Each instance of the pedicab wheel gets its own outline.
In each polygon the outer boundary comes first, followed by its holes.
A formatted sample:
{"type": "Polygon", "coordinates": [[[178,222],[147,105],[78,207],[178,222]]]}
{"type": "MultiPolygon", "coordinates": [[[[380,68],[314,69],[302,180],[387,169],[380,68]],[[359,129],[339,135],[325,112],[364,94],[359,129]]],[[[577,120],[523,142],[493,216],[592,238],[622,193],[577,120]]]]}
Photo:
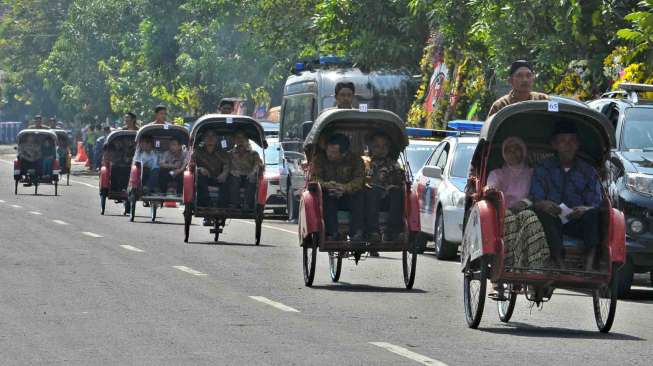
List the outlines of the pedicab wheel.
{"type": "Polygon", "coordinates": [[[329,252],[329,264],[330,274],[332,282],[338,282],[341,274],[342,264],[343,252],[329,252]]]}
{"type": "Polygon", "coordinates": [[[255,222],[255,245],[259,245],[260,243],[262,227],[263,217],[263,213],[264,209],[262,205],[257,205],[256,217],[255,222]]]}
{"type": "Polygon", "coordinates": [[[486,295],[488,268],[483,258],[481,258],[479,262],[479,269],[472,268],[472,264],[469,264],[464,273],[464,302],[465,316],[469,327],[475,329],[477,328],[481,320],[484,308],[484,304],[486,295]]]}
{"type": "Polygon", "coordinates": [[[67,173],[66,184],[68,186],[70,186],[70,173],[67,173]]]}
{"type": "Polygon", "coordinates": [[[34,183],[34,195],[37,195],[38,193],[38,182],[34,182],[33,185],[34,183]]]}
{"type": "Polygon", "coordinates": [[[55,181],[54,184],[54,195],[57,196],[58,196],[58,181],[55,181]]]}
{"type": "Polygon", "coordinates": [[[514,289],[514,284],[500,284],[503,288],[503,292],[506,300],[501,301],[497,301],[497,308],[500,320],[505,323],[509,322],[514,311],[517,295],[514,289]]]}
{"type": "Polygon", "coordinates": [[[130,211],[130,221],[133,222],[134,222],[135,216],[136,204],[136,200],[134,199],[135,200],[130,200],[130,206],[131,204],[130,211]]]}
{"type": "Polygon", "coordinates": [[[412,289],[414,283],[415,277],[415,271],[416,267],[417,255],[413,250],[409,251],[403,251],[402,256],[403,276],[406,289],[412,289]]]}
{"type": "Polygon", "coordinates": [[[217,219],[215,219],[214,224],[214,242],[218,242],[219,240],[220,230],[220,226],[217,219]]]}
{"type": "Polygon", "coordinates": [[[316,263],[316,259],[319,243],[319,233],[312,233],[310,238],[304,240],[303,247],[303,267],[304,281],[306,286],[312,286],[315,274],[316,263]]]}
{"type": "Polygon", "coordinates": [[[184,236],[185,234],[184,241],[186,243],[188,243],[189,237],[189,233],[192,220],[192,208],[190,204],[185,205],[184,214],[184,236]]]}
{"type": "Polygon", "coordinates": [[[17,178],[15,181],[15,191],[14,189],[15,195],[17,195],[18,189],[19,181],[17,178]]]}
{"type": "Polygon", "coordinates": [[[616,311],[618,291],[616,276],[616,265],[612,272],[612,277],[609,284],[593,291],[593,307],[597,326],[600,332],[605,333],[609,332],[613,323],[616,311]]]}
{"type": "Polygon", "coordinates": [[[106,194],[103,189],[100,193],[101,214],[102,215],[106,214],[105,213],[106,203],[107,198],[106,194]]]}
{"type": "Polygon", "coordinates": [[[158,206],[156,202],[151,202],[150,205],[151,221],[154,222],[156,221],[157,214],[157,210],[158,206]]]}

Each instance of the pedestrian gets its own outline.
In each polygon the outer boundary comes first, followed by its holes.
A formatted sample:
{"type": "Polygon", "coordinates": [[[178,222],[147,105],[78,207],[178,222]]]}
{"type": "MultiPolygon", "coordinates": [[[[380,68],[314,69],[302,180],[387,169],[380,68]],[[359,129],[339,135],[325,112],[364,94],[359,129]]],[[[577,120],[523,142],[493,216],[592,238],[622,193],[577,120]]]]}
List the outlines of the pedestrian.
{"type": "Polygon", "coordinates": [[[500,98],[493,103],[488,114],[489,117],[509,105],[524,101],[533,100],[547,100],[549,96],[543,93],[535,92],[532,91],[535,77],[531,64],[525,60],[518,60],[511,63],[508,81],[512,88],[510,93],[500,98]]]}

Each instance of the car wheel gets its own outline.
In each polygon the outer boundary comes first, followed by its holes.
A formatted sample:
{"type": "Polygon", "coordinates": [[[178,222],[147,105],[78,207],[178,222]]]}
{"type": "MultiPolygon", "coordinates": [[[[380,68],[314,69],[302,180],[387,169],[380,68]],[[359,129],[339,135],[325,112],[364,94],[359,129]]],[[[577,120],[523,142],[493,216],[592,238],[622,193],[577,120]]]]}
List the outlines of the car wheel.
{"type": "Polygon", "coordinates": [[[438,209],[436,219],[434,238],[435,243],[434,248],[436,257],[441,260],[449,260],[455,258],[458,248],[456,244],[446,241],[445,236],[444,220],[443,217],[442,210],[438,209]]]}

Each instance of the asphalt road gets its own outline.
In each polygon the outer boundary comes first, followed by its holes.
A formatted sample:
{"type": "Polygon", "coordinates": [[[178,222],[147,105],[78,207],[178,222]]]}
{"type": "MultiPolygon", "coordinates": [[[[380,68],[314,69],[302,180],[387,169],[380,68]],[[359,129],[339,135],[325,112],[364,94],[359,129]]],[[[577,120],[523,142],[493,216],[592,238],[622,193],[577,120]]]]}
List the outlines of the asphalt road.
{"type": "Polygon", "coordinates": [[[304,287],[295,225],[272,221],[265,224],[261,246],[253,247],[254,227],[251,222],[231,220],[217,245],[197,218],[191,230],[191,244],[184,244],[181,210],[172,208],[162,209],[158,223],[149,223],[148,211],[141,207],[135,223],[120,215],[123,207],[109,203],[106,216],[100,216],[96,177],[75,175],[71,187],[61,187],[59,197],[50,196],[51,187],[41,186],[39,196],[33,196],[31,189],[24,188],[14,197],[9,155],[0,157],[0,218],[0,365],[62,364],[71,365],[469,365],[474,364],[527,365],[650,365],[653,354],[653,290],[642,280],[632,299],[619,302],[613,333],[599,334],[594,323],[591,296],[559,291],[542,309],[532,308],[520,297],[511,324],[499,322],[494,302],[487,301],[480,330],[467,329],[462,306],[462,279],[458,263],[437,261],[430,253],[419,257],[414,291],[404,290],[400,258],[396,255],[368,258],[357,266],[346,260],[339,285],[330,283],[326,255],[320,255],[314,288],[304,287]]]}

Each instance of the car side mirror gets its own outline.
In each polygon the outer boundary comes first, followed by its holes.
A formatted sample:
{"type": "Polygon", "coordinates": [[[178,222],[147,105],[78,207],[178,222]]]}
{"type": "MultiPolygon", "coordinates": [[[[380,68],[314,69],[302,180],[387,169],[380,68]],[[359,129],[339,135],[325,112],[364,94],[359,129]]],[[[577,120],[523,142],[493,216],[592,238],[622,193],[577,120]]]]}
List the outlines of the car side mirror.
{"type": "Polygon", "coordinates": [[[302,134],[304,139],[307,137],[311,130],[313,126],[314,122],[312,121],[306,121],[302,123],[302,134]]]}
{"type": "Polygon", "coordinates": [[[434,166],[424,166],[422,170],[422,174],[427,177],[430,178],[438,179],[442,177],[442,170],[440,167],[434,166]]]}

